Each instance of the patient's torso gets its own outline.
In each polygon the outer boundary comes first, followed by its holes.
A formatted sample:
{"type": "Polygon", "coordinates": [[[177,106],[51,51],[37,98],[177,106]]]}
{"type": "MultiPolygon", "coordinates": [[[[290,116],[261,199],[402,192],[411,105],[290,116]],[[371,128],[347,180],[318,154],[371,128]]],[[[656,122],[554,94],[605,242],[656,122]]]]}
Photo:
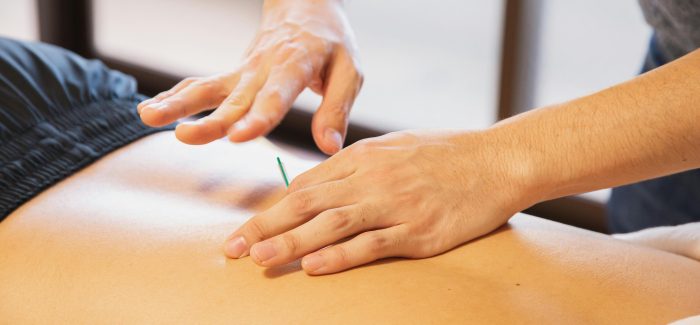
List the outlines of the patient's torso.
{"type": "Polygon", "coordinates": [[[111,154],[31,200],[0,223],[0,323],[419,323],[515,322],[546,323],[662,323],[700,313],[700,263],[679,256],[625,244],[609,237],[520,214],[498,232],[436,257],[422,260],[386,260],[331,276],[309,277],[294,264],[274,269],[262,269],[247,258],[236,260],[225,259],[221,249],[224,238],[247,218],[278,200],[285,192],[273,158],[281,151],[262,141],[237,146],[223,141],[197,148],[177,143],[171,132],[163,132],[141,140],[111,154]]]}

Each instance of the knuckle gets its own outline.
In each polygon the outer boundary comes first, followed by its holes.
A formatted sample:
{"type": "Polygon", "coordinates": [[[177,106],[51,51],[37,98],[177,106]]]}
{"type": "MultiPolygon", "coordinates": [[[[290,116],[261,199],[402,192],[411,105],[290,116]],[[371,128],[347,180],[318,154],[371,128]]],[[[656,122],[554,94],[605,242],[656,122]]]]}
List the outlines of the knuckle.
{"type": "Polygon", "coordinates": [[[287,56],[293,53],[298,47],[297,43],[297,39],[288,36],[280,39],[274,44],[275,52],[275,56],[278,57],[283,56],[281,57],[287,56]]]}
{"type": "Polygon", "coordinates": [[[306,186],[305,177],[303,177],[303,174],[294,178],[290,184],[289,183],[288,192],[292,193],[302,189],[306,186]]]}
{"type": "Polygon", "coordinates": [[[293,57],[298,56],[307,55],[308,53],[306,49],[302,46],[290,39],[280,43],[278,49],[275,54],[275,62],[283,62],[288,60],[293,57]]]}
{"type": "Polygon", "coordinates": [[[210,115],[204,118],[210,125],[214,125],[218,128],[218,132],[220,136],[224,136],[226,133],[227,127],[229,126],[224,118],[218,116],[214,116],[210,115]]]}
{"type": "Polygon", "coordinates": [[[266,100],[267,104],[276,107],[282,106],[284,102],[285,97],[283,91],[278,87],[271,87],[261,92],[263,93],[259,94],[266,100]]]}
{"type": "Polygon", "coordinates": [[[288,203],[290,207],[291,211],[295,212],[297,214],[305,214],[311,210],[313,206],[313,201],[310,194],[305,191],[296,192],[292,193],[288,196],[288,203]]]}
{"type": "Polygon", "coordinates": [[[222,95],[223,88],[220,82],[215,80],[209,79],[200,79],[193,82],[192,85],[197,88],[206,96],[218,96],[222,95]]]}
{"type": "Polygon", "coordinates": [[[367,245],[368,253],[375,258],[381,257],[386,250],[389,245],[389,239],[385,236],[381,234],[374,232],[364,233],[364,236],[367,241],[367,245]]]}
{"type": "Polygon", "coordinates": [[[286,249],[289,255],[294,255],[294,256],[298,253],[301,246],[301,245],[299,237],[291,233],[285,233],[280,236],[280,239],[282,243],[286,249]]]}
{"type": "Polygon", "coordinates": [[[424,242],[420,242],[422,243],[417,243],[416,247],[412,251],[408,253],[408,257],[415,258],[425,258],[434,255],[434,249],[431,244],[424,242]]]}
{"type": "Polygon", "coordinates": [[[226,101],[226,105],[230,107],[246,107],[250,106],[251,102],[251,101],[248,96],[246,96],[242,94],[236,94],[232,96],[226,101]]]}
{"type": "Polygon", "coordinates": [[[156,99],[162,99],[171,95],[175,93],[174,89],[172,89],[165,91],[161,92],[154,97],[156,99]]]}
{"type": "Polygon", "coordinates": [[[304,49],[311,52],[318,53],[323,53],[328,51],[329,43],[325,40],[318,37],[311,32],[304,30],[297,33],[291,38],[293,43],[298,44],[303,44],[304,49]]]}
{"type": "Polygon", "coordinates": [[[203,90],[209,90],[214,89],[218,87],[218,83],[211,79],[200,79],[193,82],[193,86],[195,86],[203,90]]]}
{"type": "Polygon", "coordinates": [[[283,116],[275,113],[269,113],[263,115],[259,117],[262,122],[267,126],[267,131],[265,132],[270,132],[280,124],[283,116]]]}
{"type": "Polygon", "coordinates": [[[256,218],[252,218],[249,222],[246,223],[244,230],[245,233],[249,233],[250,234],[254,237],[258,239],[262,239],[266,238],[266,231],[263,225],[256,218]]]}
{"type": "Polygon", "coordinates": [[[411,249],[404,252],[404,256],[411,258],[424,258],[432,256],[437,253],[438,240],[433,239],[430,234],[425,234],[418,230],[414,229],[409,232],[415,234],[409,237],[413,239],[411,245],[411,249]]]}
{"type": "Polygon", "coordinates": [[[330,229],[336,232],[344,232],[353,226],[354,223],[352,217],[348,213],[343,210],[333,210],[329,211],[327,217],[326,217],[330,227],[330,229]]]}
{"type": "MultiPolygon", "coordinates": [[[[283,69],[285,74],[297,79],[301,82],[305,83],[309,83],[313,74],[313,69],[312,65],[307,58],[299,58],[292,61],[286,63],[279,68],[283,69]]],[[[295,85],[297,84],[290,81],[287,81],[295,85]]]]}
{"type": "Polygon", "coordinates": [[[334,261],[333,261],[336,267],[341,268],[347,267],[347,266],[351,265],[351,259],[350,255],[348,251],[344,246],[340,245],[335,245],[332,250],[334,257],[334,261]]]}
{"type": "Polygon", "coordinates": [[[346,104],[342,102],[336,102],[332,103],[329,103],[326,107],[325,113],[330,115],[335,119],[346,119],[348,116],[348,108],[346,104]]]}
{"type": "Polygon", "coordinates": [[[339,42],[332,40],[326,40],[314,37],[313,41],[310,45],[311,52],[317,53],[322,56],[328,55],[332,53],[333,49],[339,42]]]}

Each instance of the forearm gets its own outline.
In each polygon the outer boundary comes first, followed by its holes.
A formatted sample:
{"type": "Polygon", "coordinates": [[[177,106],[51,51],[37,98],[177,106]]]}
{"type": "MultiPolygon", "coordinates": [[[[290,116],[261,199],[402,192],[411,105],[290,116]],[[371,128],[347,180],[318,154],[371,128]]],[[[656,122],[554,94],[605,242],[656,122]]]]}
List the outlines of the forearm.
{"type": "Polygon", "coordinates": [[[626,82],[594,94],[565,103],[535,110],[500,122],[486,132],[501,142],[511,144],[514,159],[518,159],[522,169],[528,174],[529,182],[533,187],[529,191],[538,195],[534,202],[582,192],[621,185],[674,173],[700,166],[700,82],[700,51],[696,51],[665,66],[626,82]]]}

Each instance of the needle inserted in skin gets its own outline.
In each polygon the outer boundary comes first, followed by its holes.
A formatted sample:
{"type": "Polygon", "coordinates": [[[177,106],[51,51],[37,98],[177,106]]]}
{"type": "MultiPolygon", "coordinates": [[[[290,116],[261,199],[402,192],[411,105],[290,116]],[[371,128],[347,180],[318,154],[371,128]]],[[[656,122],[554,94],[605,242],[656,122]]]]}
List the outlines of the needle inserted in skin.
{"type": "Polygon", "coordinates": [[[281,173],[285,183],[286,187],[290,186],[289,185],[289,184],[286,172],[284,166],[279,157],[277,157],[277,162],[281,173]]]}

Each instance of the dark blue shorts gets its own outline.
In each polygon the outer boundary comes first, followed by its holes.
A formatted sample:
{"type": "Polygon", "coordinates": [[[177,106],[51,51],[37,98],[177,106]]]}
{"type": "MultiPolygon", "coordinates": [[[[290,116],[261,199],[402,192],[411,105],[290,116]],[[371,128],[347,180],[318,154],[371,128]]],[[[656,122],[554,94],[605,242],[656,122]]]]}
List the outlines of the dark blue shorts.
{"type": "Polygon", "coordinates": [[[136,92],[136,82],[132,77],[107,68],[99,61],[85,59],[68,51],[46,44],[18,41],[0,37],[0,221],[20,205],[48,187],[110,152],[151,133],[170,128],[150,128],[142,124],[136,110],[137,103],[145,98],[136,92]]]}
{"type": "MultiPolygon", "coordinates": [[[[607,206],[609,226],[610,231],[614,233],[622,233],[634,231],[650,227],[658,226],[683,224],[700,220],[700,168],[681,173],[620,187],[613,189],[612,194],[607,206]]],[[[656,68],[668,62],[658,50],[655,37],[652,37],[643,68],[643,72],[656,68]]]]}

